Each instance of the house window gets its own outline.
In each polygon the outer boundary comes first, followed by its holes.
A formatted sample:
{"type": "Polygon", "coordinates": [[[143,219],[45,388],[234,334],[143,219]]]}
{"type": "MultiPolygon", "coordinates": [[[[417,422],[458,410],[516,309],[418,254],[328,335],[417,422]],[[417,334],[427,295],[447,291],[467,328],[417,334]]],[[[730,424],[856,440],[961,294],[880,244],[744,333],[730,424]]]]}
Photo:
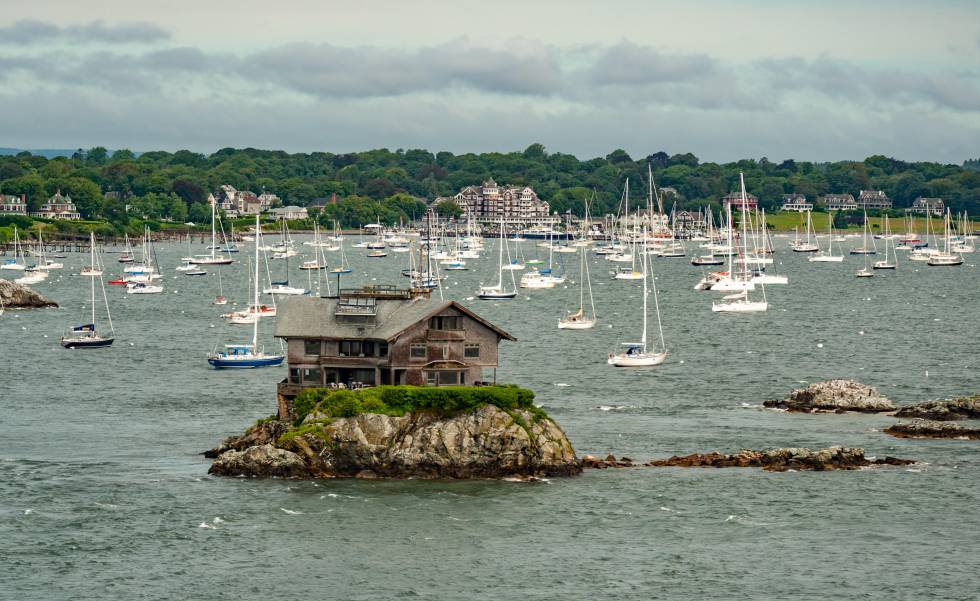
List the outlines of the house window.
{"type": "Polygon", "coordinates": [[[430,319],[430,329],[435,330],[462,330],[462,318],[458,316],[437,316],[430,319]]]}
{"type": "Polygon", "coordinates": [[[378,345],[378,357],[388,357],[388,342],[379,342],[378,345]]]}
{"type": "Polygon", "coordinates": [[[319,340],[304,340],[304,351],[305,355],[314,356],[319,356],[321,353],[321,344],[319,340]]]}
{"type": "Polygon", "coordinates": [[[438,386],[438,372],[434,371],[425,371],[426,377],[426,384],[429,386],[438,386]]]}
{"type": "Polygon", "coordinates": [[[442,359],[447,360],[449,359],[450,355],[450,348],[449,344],[444,344],[442,347],[442,359]]]}
{"type": "Polygon", "coordinates": [[[456,370],[440,370],[435,372],[438,376],[438,385],[442,386],[453,385],[459,385],[462,383],[461,372],[456,370]]]}
{"type": "Polygon", "coordinates": [[[469,358],[480,358],[480,345],[477,343],[467,343],[465,346],[464,357],[469,358]]]}
{"type": "Polygon", "coordinates": [[[300,375],[300,370],[297,368],[289,368],[289,383],[294,384],[301,384],[300,375]]]}
{"type": "Polygon", "coordinates": [[[340,343],[340,352],[341,356],[359,356],[362,352],[362,342],[357,340],[342,340],[340,343]]]}
{"type": "Polygon", "coordinates": [[[426,359],[426,343],[412,343],[410,347],[410,357],[414,359],[426,359]]]}
{"type": "Polygon", "coordinates": [[[322,384],[320,368],[317,367],[313,368],[302,368],[302,378],[303,384],[311,384],[318,385],[322,384]]]}

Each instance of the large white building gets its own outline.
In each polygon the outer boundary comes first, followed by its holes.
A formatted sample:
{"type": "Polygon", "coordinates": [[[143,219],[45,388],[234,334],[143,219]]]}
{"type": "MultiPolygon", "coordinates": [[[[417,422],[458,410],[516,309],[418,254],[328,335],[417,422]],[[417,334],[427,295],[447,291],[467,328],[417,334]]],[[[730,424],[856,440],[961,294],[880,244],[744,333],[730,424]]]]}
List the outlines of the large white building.
{"type": "MultiPolygon", "coordinates": [[[[218,207],[230,216],[254,215],[267,210],[280,201],[279,197],[275,194],[265,193],[258,195],[251,191],[237,190],[231,185],[227,184],[220,186],[216,197],[218,207]]],[[[216,198],[212,195],[208,202],[215,202],[211,198],[216,198]]]]}
{"type": "Polygon", "coordinates": [[[519,220],[532,220],[547,218],[550,210],[549,203],[540,199],[531,187],[525,186],[499,186],[492,178],[479,186],[468,186],[452,197],[470,218],[478,221],[519,220]]]}

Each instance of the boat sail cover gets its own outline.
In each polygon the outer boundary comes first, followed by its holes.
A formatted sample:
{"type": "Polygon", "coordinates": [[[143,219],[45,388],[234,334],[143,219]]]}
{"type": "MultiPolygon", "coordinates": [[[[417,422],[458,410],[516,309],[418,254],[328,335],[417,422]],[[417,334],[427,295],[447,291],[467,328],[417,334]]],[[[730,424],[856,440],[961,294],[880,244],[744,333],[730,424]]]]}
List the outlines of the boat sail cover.
{"type": "Polygon", "coordinates": [[[95,332],[95,324],[89,323],[90,324],[85,324],[73,327],[72,330],[74,332],[95,332]]]}

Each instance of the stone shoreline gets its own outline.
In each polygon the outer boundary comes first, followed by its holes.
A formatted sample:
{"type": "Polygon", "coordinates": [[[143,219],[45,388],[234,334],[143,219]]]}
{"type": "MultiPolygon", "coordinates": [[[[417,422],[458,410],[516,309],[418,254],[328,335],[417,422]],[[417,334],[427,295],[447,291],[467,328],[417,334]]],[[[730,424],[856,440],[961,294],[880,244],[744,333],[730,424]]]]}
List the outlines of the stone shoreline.
{"type": "Polygon", "coordinates": [[[911,465],[916,461],[890,457],[869,459],[865,456],[863,448],[835,446],[814,451],[806,448],[783,448],[764,450],[742,450],[734,454],[725,454],[714,452],[650,460],[644,463],[635,463],[628,457],[617,458],[612,454],[601,460],[586,455],[582,460],[583,468],[599,469],[639,467],[760,467],[766,471],[810,470],[815,471],[840,470],[853,470],[876,465],[911,465]]]}

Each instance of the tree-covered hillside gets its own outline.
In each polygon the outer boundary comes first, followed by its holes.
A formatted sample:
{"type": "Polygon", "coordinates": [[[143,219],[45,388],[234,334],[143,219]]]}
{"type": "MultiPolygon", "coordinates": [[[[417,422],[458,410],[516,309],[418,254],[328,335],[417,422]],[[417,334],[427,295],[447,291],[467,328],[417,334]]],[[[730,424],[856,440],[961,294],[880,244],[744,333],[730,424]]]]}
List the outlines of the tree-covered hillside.
{"type": "Polygon", "coordinates": [[[84,217],[123,221],[129,204],[131,213],[179,221],[208,219],[207,195],[223,184],[259,193],[263,190],[277,194],[285,204],[307,205],[335,194],[339,203],[326,209],[325,219],[339,218],[345,226],[375,220],[391,221],[420,214],[424,201],[453,194],[466,185],[478,184],[491,177],[501,184],[529,185],[557,211],[583,212],[583,200],[596,191],[595,215],[616,210],[625,179],[630,178],[634,198],[645,197],[647,164],[652,165],[657,186],[674,188],[678,195],[667,200],[682,209],[712,204],[737,187],[739,170],[745,173],[747,189],[770,208],[778,204],[783,193],[799,192],[812,200],[826,193],[857,193],[862,189],[883,189],[899,209],[910,205],[917,196],[941,197],[954,210],[980,214],[980,161],[968,161],[962,166],[924,162],[910,163],[878,155],[859,162],[816,163],[788,160],[776,164],[764,158],[723,164],[703,163],[691,153],[670,155],[662,151],[638,158],[617,149],[605,157],[582,160],[568,154],[547,152],[542,144],[533,144],[521,152],[470,154],[434,153],[419,149],[390,151],[386,149],[346,154],[319,153],[291,154],[281,151],[226,148],[207,156],[189,151],[133,153],[125,149],[110,153],[100,147],[53,159],[26,153],[0,157],[0,193],[26,194],[32,211],[57,190],[70,194],[84,217]]]}

